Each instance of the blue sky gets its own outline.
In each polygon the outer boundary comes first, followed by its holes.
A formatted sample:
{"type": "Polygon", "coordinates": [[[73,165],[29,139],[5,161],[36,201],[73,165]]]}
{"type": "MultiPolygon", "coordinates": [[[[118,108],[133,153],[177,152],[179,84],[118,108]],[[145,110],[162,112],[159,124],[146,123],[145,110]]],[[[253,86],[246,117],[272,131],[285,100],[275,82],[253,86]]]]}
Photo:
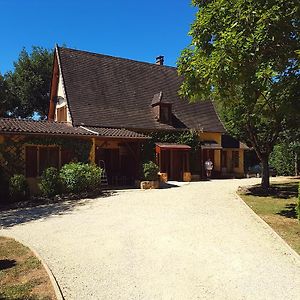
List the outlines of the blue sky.
{"type": "Polygon", "coordinates": [[[32,45],[41,46],[48,48],[53,48],[56,42],[60,45],[64,44],[69,47],[84,50],[143,61],[154,62],[157,55],[165,55],[165,64],[174,66],[182,49],[190,43],[190,38],[187,34],[194,19],[196,10],[191,4],[189,0],[154,0],[150,1],[124,0],[88,0],[84,1],[74,0],[0,0],[1,37],[0,42],[0,73],[4,73],[13,68],[13,63],[18,57],[19,53],[24,46],[29,51],[32,45]]]}

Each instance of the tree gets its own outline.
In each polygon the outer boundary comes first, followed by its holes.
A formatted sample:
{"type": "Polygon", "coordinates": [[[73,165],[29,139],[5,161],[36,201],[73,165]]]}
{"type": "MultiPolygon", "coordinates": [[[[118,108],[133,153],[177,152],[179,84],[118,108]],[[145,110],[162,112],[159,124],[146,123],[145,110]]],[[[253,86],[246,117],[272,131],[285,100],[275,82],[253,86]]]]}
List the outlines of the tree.
{"type": "Polygon", "coordinates": [[[254,148],[263,166],[262,184],[265,188],[269,187],[269,169],[268,164],[269,156],[278,140],[279,135],[285,128],[300,127],[299,115],[300,107],[300,83],[299,58],[296,53],[300,48],[300,8],[298,0],[257,0],[249,1],[237,0],[233,1],[219,0],[204,1],[194,0],[193,4],[199,8],[195,21],[191,28],[192,44],[183,51],[178,62],[179,73],[184,76],[184,81],[181,87],[181,95],[188,98],[192,101],[210,99],[215,100],[226,128],[231,134],[254,148]]]}
{"type": "Polygon", "coordinates": [[[21,52],[18,59],[14,64],[14,71],[9,72],[4,75],[4,79],[7,91],[4,98],[5,106],[4,104],[5,109],[2,113],[2,115],[8,115],[16,117],[33,117],[34,114],[38,114],[42,118],[46,117],[48,112],[50,87],[53,59],[53,51],[48,50],[41,47],[32,47],[32,52],[29,54],[24,48],[21,52]]]}
{"type": "Polygon", "coordinates": [[[300,165],[300,128],[297,129],[287,130],[280,134],[279,142],[274,148],[271,154],[270,159],[270,163],[276,170],[279,175],[293,175],[297,176],[300,165]]]}

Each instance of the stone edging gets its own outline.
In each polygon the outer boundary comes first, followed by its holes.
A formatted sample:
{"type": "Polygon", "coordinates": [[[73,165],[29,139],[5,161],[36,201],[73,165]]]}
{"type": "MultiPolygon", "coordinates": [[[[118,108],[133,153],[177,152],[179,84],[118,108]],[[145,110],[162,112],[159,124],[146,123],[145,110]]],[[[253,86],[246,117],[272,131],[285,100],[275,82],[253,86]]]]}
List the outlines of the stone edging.
{"type": "Polygon", "coordinates": [[[290,253],[293,259],[300,265],[300,257],[298,253],[293,249],[291,247],[273,228],[257,214],[249,207],[245,201],[239,196],[237,192],[235,194],[237,198],[243,205],[247,210],[249,210],[252,216],[267,229],[273,236],[275,236],[280,239],[283,243],[283,244],[287,249],[290,253]]]}
{"type": "Polygon", "coordinates": [[[26,243],[25,243],[21,240],[19,240],[14,237],[12,237],[8,235],[1,235],[10,238],[12,238],[26,247],[30,249],[33,253],[39,260],[46,271],[49,277],[51,283],[54,290],[55,294],[57,300],[63,300],[65,299],[60,288],[58,283],[53,273],[44,260],[38,253],[37,251],[26,243]]]}

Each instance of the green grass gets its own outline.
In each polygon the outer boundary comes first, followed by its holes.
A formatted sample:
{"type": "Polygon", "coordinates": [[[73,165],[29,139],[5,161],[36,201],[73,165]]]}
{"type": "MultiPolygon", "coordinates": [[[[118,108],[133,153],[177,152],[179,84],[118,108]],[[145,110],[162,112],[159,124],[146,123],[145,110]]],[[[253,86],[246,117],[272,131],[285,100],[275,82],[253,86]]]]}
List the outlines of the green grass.
{"type": "Polygon", "coordinates": [[[250,188],[246,191],[240,193],[240,195],[250,208],[271,226],[299,255],[300,253],[300,224],[297,218],[296,210],[298,190],[299,180],[289,180],[291,181],[276,184],[272,184],[271,188],[266,192],[257,186],[250,188]]]}
{"type": "Polygon", "coordinates": [[[41,263],[28,248],[12,239],[0,237],[0,299],[14,300],[18,299],[29,300],[36,300],[56,299],[53,289],[47,274],[41,263]]]}

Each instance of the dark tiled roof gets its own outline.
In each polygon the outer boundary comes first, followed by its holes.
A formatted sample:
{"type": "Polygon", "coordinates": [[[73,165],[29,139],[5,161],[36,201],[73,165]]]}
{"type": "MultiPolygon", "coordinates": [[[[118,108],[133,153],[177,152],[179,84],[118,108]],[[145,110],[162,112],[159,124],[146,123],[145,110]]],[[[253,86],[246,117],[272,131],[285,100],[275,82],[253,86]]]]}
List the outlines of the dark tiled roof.
{"type": "Polygon", "coordinates": [[[146,139],[144,138],[148,138],[145,135],[127,130],[123,129],[103,128],[86,128],[81,126],[77,127],[74,127],[65,123],[54,122],[48,121],[40,121],[28,120],[12,118],[0,118],[0,133],[11,133],[34,134],[44,134],[63,135],[94,136],[114,138],[146,139]]]}
{"type": "Polygon", "coordinates": [[[147,139],[148,137],[140,133],[135,132],[121,128],[110,128],[92,127],[82,127],[85,128],[91,132],[96,133],[100,136],[102,137],[119,138],[141,139],[147,139]]]}
{"type": "Polygon", "coordinates": [[[151,104],[152,106],[158,104],[163,103],[168,104],[172,104],[172,102],[168,101],[164,96],[163,98],[163,93],[162,91],[160,92],[155,94],[153,97],[151,104]]]}
{"type": "Polygon", "coordinates": [[[183,79],[178,76],[176,68],[141,62],[98,54],[64,48],[58,48],[66,92],[74,125],[81,125],[93,127],[110,127],[136,129],[166,129],[193,128],[213,132],[224,132],[224,128],[217,115],[213,104],[209,101],[190,104],[178,97],[178,91],[183,79]],[[164,98],[173,103],[172,108],[174,124],[170,125],[159,123],[155,118],[151,105],[154,95],[162,92],[164,98]]]}
{"type": "Polygon", "coordinates": [[[23,133],[50,134],[76,135],[93,135],[93,134],[79,127],[75,128],[70,125],[63,123],[47,121],[40,121],[28,120],[12,118],[0,118],[0,133],[23,133]]]}

